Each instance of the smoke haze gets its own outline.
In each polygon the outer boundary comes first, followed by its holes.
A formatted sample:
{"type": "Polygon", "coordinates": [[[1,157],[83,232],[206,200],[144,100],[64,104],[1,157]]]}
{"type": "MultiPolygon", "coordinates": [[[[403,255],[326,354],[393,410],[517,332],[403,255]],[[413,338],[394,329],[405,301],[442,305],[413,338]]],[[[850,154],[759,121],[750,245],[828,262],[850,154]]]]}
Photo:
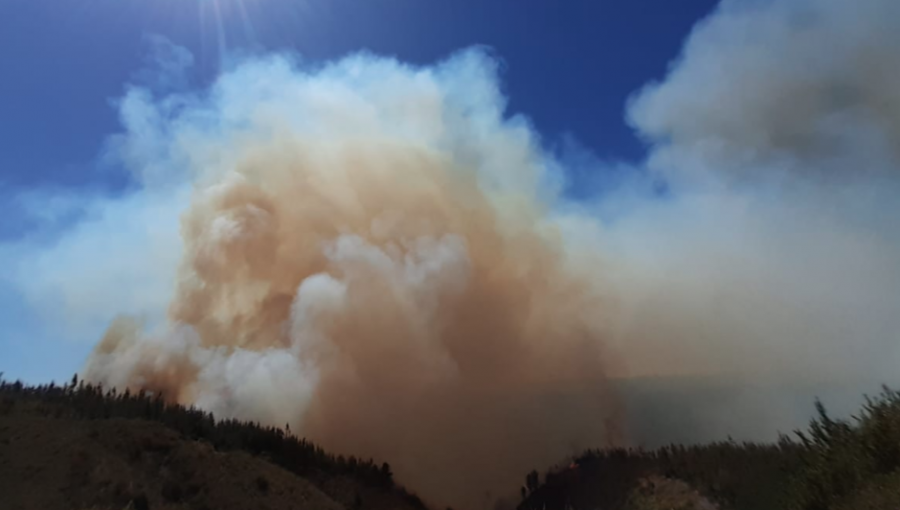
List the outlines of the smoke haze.
{"type": "MultiPolygon", "coordinates": [[[[526,472],[588,447],[678,437],[676,411],[653,407],[644,414],[657,425],[634,427],[628,417],[633,393],[618,391],[621,377],[707,375],[741,382],[894,382],[898,360],[900,265],[900,6],[889,0],[814,2],[725,2],[692,33],[666,78],[635,93],[626,118],[649,146],[648,158],[615,187],[584,201],[565,198],[567,155],[551,152],[526,119],[507,115],[495,60],[481,50],[464,51],[434,66],[416,67],[364,53],[319,67],[298,64],[289,54],[246,58],[201,93],[130,87],[118,105],[125,132],[109,140],[108,155],[133,171],[141,187],[125,198],[93,202],[93,213],[49,249],[23,245],[19,285],[30,299],[86,327],[119,312],[84,369],[85,378],[120,387],[147,388],[216,413],[290,427],[332,451],[389,461],[399,480],[432,501],[460,506],[482,505],[486,490],[498,496],[515,489],[526,472]],[[667,192],[652,192],[661,180],[667,192]]],[[[755,439],[797,422],[800,410],[749,397],[732,405],[766,409],[744,435],[755,439]]],[[[184,67],[191,59],[175,51],[184,67]]]]}
{"type": "Polygon", "coordinates": [[[638,266],[642,271],[652,267],[662,276],[647,284],[655,299],[670,301],[649,316],[642,327],[665,320],[669,335],[640,335],[653,343],[655,356],[662,341],[672,348],[695,344],[718,369],[833,379],[863,374],[886,378],[896,368],[900,270],[900,208],[898,204],[900,100],[900,36],[896,2],[873,0],[852,4],[828,0],[819,2],[724,2],[715,14],[697,26],[664,82],[648,85],[629,102],[628,121],[653,145],[646,165],[665,177],[675,197],[668,206],[636,207],[620,233],[632,240],[650,244],[637,256],[654,259],[638,266]]]}

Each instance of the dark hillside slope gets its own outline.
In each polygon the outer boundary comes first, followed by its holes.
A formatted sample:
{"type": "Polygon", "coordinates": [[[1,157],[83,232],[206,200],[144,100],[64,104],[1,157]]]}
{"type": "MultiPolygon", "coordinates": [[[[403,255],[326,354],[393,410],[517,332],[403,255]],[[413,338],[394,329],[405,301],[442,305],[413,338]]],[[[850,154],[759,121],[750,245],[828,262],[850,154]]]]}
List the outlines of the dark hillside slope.
{"type": "Polygon", "coordinates": [[[712,508],[723,510],[883,510],[900,508],[900,393],[885,387],[878,397],[869,399],[851,419],[833,419],[819,401],[814,405],[817,415],[805,429],[771,444],[730,442],[688,446],[677,445],[651,450],[602,450],[585,452],[562,467],[550,470],[542,479],[533,471],[527,478],[520,510],[696,510],[712,508]]]}
{"type": "Polygon", "coordinates": [[[117,419],[89,421],[59,419],[17,413],[0,416],[0,492],[3,496],[2,508],[11,510],[22,509],[62,510],[72,508],[121,509],[130,504],[133,508],[243,510],[253,508],[284,509],[337,510],[343,508],[307,481],[261,459],[242,452],[218,453],[207,442],[184,440],[176,433],[156,423],[137,420],[117,419]]]}
{"type": "Polygon", "coordinates": [[[548,472],[539,486],[521,503],[520,510],[554,510],[577,509],[628,510],[641,507],[634,500],[655,501],[661,504],[672,497],[666,493],[685,492],[683,499],[695,502],[684,509],[702,508],[701,501],[715,502],[717,508],[741,510],[777,510],[788,489],[788,473],[798,465],[795,446],[718,443],[704,446],[671,446],[652,451],[634,450],[615,450],[589,451],[576,458],[571,465],[548,472]],[[672,491],[682,486],[690,487],[691,491],[672,491]]]}
{"type": "Polygon", "coordinates": [[[0,508],[76,509],[160,508],[209,510],[280,509],[424,510],[423,502],[394,483],[389,465],[329,455],[314,444],[278,429],[234,420],[218,421],[210,414],[191,408],[167,404],[161,396],[115,392],[74,382],[63,387],[52,385],[34,387],[0,381],[0,508]]]}

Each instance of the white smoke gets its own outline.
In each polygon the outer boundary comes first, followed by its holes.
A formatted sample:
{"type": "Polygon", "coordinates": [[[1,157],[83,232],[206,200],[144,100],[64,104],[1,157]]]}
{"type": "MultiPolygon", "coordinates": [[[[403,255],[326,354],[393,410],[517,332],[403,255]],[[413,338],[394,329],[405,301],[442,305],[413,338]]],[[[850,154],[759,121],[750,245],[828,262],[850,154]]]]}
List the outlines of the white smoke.
{"type": "MultiPolygon", "coordinates": [[[[665,341],[673,352],[693,347],[690,358],[706,357],[710,370],[772,371],[784,375],[829,378],[844,376],[892,377],[897,358],[900,269],[900,229],[898,137],[900,122],[900,19],[896,2],[877,0],[852,3],[828,0],[779,2],[725,2],[695,29],[665,80],[647,86],[630,101],[629,120],[643,137],[653,143],[647,166],[667,179],[675,197],[663,206],[639,207],[615,230],[628,242],[643,243],[641,251],[628,254],[648,259],[637,265],[658,272],[647,286],[666,312],[648,317],[674,332],[665,341]]],[[[660,344],[652,343],[647,349],[658,357],[660,344]]]]}
{"type": "Polygon", "coordinates": [[[900,35],[896,29],[900,5],[890,0],[847,2],[836,0],[796,0],[781,2],[767,1],[724,1],[713,16],[698,24],[664,82],[649,85],[630,102],[629,121],[644,137],[657,145],[650,159],[651,166],[670,173],[675,181],[689,176],[758,182],[768,179],[806,178],[839,184],[897,174],[898,143],[900,139],[900,65],[900,35]]]}

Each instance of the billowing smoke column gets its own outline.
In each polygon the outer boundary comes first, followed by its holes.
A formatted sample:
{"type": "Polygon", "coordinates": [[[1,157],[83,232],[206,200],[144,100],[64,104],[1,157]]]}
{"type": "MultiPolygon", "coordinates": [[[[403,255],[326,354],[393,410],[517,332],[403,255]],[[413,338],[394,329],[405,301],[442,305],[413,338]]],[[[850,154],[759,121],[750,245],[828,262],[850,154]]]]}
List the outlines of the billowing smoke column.
{"type": "MultiPolygon", "coordinates": [[[[571,158],[549,155],[525,120],[506,117],[493,59],[474,50],[432,67],[416,68],[364,54],[313,70],[282,56],[250,59],[221,76],[211,89],[199,95],[130,89],[119,106],[127,132],[111,141],[110,151],[138,175],[143,188],[109,204],[22,267],[24,292],[40,305],[50,293],[67,316],[107,317],[114,304],[135,317],[115,320],[89,361],[84,375],[107,384],[148,388],[217,413],[290,426],[331,450],[390,461],[399,479],[432,500],[468,507],[482,504],[485,491],[514,490],[525,471],[550,465],[575,450],[618,440],[644,442],[667,436],[673,418],[660,409],[636,434],[615,435],[630,411],[628,392],[611,394],[610,376],[715,375],[756,383],[775,381],[895,381],[900,337],[900,4],[892,0],[727,2],[697,27],[666,79],[639,92],[629,104],[628,119],[650,146],[648,160],[601,198],[571,202],[560,196],[571,158]],[[662,196],[648,191],[661,179],[668,189],[662,196]]],[[[732,397],[703,423],[702,437],[721,439],[735,422],[749,439],[801,424],[806,408],[732,397]]]]}
{"type": "MultiPolygon", "coordinates": [[[[190,177],[191,199],[181,218],[183,253],[167,320],[148,329],[125,317],[115,322],[92,356],[84,376],[117,387],[147,388],[216,413],[290,427],[333,451],[388,460],[399,478],[427,497],[455,504],[482,504],[485,491],[513,490],[527,466],[545,466],[583,448],[608,442],[618,405],[608,394],[604,365],[611,360],[602,341],[608,307],[596,281],[603,264],[598,255],[566,246],[564,227],[548,214],[553,200],[544,157],[526,123],[504,119],[492,61],[471,51],[432,69],[412,69],[390,60],[358,56],[312,72],[302,72],[283,56],[254,61],[223,75],[208,95],[150,103],[137,91],[125,98],[126,108],[163,121],[159,139],[167,161],[138,162],[138,170],[175,169],[190,177]]],[[[129,154],[138,154],[147,134],[132,131],[118,143],[129,154]]],[[[167,184],[173,177],[156,172],[147,177],[167,184]]]]}

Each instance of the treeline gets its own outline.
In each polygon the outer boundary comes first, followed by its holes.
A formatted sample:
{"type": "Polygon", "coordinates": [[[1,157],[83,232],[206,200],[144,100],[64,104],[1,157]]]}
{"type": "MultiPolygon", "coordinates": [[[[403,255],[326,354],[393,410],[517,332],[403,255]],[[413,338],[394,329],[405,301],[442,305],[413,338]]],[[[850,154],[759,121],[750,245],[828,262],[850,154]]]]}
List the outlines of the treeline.
{"type": "Polygon", "coordinates": [[[684,481],[725,510],[847,510],[900,508],[900,393],[885,387],[880,395],[873,399],[868,398],[860,413],[848,420],[836,420],[830,417],[820,402],[815,403],[818,414],[805,431],[796,431],[793,436],[784,436],[775,444],[737,443],[732,441],[693,446],[674,445],[654,450],[622,449],[587,451],[566,465],[549,470],[541,480],[536,470],[526,476],[520,510],[630,510],[630,499],[641,480],[653,475],[684,481]]]}
{"type": "Polygon", "coordinates": [[[364,485],[396,493],[415,508],[426,509],[420,499],[395,483],[389,463],[378,464],[374,460],[331,455],[310,441],[293,435],[290,431],[253,422],[230,419],[216,419],[212,413],[167,402],[161,394],[152,395],[144,391],[134,392],[127,390],[120,392],[80,381],[75,375],[69,384],[29,386],[19,381],[11,382],[4,380],[0,372],[0,415],[9,414],[18,406],[27,406],[29,412],[37,415],[88,420],[118,418],[150,420],[160,423],[189,439],[206,441],[219,451],[242,451],[261,456],[287,470],[305,478],[318,479],[324,476],[346,475],[364,485]]]}

